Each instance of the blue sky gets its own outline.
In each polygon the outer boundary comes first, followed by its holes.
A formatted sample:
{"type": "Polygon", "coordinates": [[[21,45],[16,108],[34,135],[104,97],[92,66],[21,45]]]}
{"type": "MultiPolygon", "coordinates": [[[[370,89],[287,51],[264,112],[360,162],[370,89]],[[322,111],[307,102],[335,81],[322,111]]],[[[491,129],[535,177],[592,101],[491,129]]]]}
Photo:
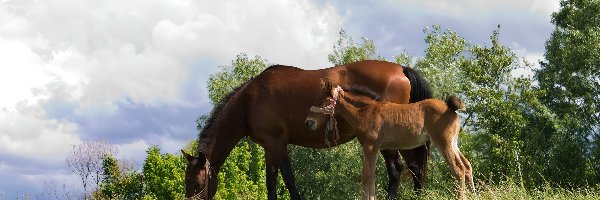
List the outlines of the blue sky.
{"type": "Polygon", "coordinates": [[[52,180],[72,186],[77,191],[77,179],[65,166],[65,156],[71,147],[84,141],[102,139],[117,145],[119,149],[118,157],[142,163],[147,147],[158,144],[164,151],[174,153],[195,136],[195,120],[198,115],[207,113],[211,109],[205,86],[208,75],[218,70],[217,66],[228,64],[238,53],[245,52],[252,56],[259,55],[273,63],[298,66],[307,69],[330,67],[327,57],[341,27],[357,40],[362,36],[374,40],[381,54],[390,59],[403,49],[416,57],[422,56],[425,48],[423,28],[436,24],[456,32],[472,42],[486,44],[496,25],[501,24],[501,42],[511,47],[518,55],[534,63],[543,57],[545,41],[554,27],[550,22],[550,14],[559,8],[558,0],[438,0],[300,1],[266,0],[262,1],[120,0],[95,1],[67,0],[0,0],[0,198],[13,199],[17,194],[30,193],[33,197],[43,190],[45,182],[52,180]]]}

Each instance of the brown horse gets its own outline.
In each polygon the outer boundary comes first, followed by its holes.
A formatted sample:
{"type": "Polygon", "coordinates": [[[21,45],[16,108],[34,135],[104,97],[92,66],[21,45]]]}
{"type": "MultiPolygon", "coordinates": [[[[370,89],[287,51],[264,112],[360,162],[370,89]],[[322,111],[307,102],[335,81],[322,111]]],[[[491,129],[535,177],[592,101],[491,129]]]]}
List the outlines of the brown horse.
{"type": "MultiPolygon", "coordinates": [[[[321,129],[316,133],[305,128],[304,117],[308,108],[324,97],[322,93],[316,91],[320,89],[319,78],[329,78],[333,83],[345,86],[359,85],[371,89],[384,100],[399,103],[407,103],[431,98],[431,93],[426,82],[413,69],[382,61],[363,61],[319,70],[303,70],[295,67],[278,65],[269,67],[260,74],[242,85],[222,100],[213,110],[210,118],[201,132],[199,140],[199,158],[183,153],[188,161],[185,180],[187,198],[209,199],[215,195],[217,187],[217,174],[230,152],[243,137],[247,137],[264,147],[266,162],[266,182],[269,199],[276,199],[277,170],[281,170],[282,176],[292,199],[302,199],[296,188],[286,146],[292,144],[312,148],[326,148],[347,142],[355,138],[354,130],[341,118],[338,124],[340,134],[335,138],[322,134],[325,130],[321,129]],[[332,144],[325,141],[334,141],[332,144]]],[[[415,175],[413,179],[415,188],[421,190],[425,174],[428,148],[424,145],[411,150],[401,151],[402,156],[409,163],[409,168],[415,175]]],[[[389,176],[388,195],[395,196],[402,166],[399,160],[398,151],[382,151],[389,176]]]]}
{"type": "MultiPolygon", "coordinates": [[[[382,149],[411,149],[423,145],[431,139],[435,147],[439,149],[449,166],[457,183],[458,198],[464,199],[465,180],[474,192],[474,188],[471,164],[458,149],[457,142],[460,127],[459,116],[455,111],[459,109],[465,109],[464,104],[456,97],[448,97],[446,102],[435,99],[429,99],[409,104],[399,104],[388,102],[377,102],[343,90],[340,86],[334,88],[327,82],[322,81],[323,88],[328,96],[320,107],[312,107],[305,121],[313,121],[323,115],[336,116],[343,119],[355,129],[355,133],[364,153],[362,176],[363,199],[375,199],[375,166],[377,157],[376,152],[382,149]],[[357,102],[362,105],[357,106],[357,102]]],[[[309,127],[314,130],[317,126],[309,127]]]]}

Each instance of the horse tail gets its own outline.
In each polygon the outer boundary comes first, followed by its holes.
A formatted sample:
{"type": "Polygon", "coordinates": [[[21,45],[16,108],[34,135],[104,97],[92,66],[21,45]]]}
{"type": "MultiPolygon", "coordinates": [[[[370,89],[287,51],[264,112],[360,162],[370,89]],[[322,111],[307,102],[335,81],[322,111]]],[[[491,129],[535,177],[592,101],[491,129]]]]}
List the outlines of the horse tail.
{"type": "Polygon", "coordinates": [[[457,110],[463,110],[465,109],[465,105],[464,104],[460,99],[456,97],[451,95],[446,98],[446,101],[445,101],[448,106],[449,109],[453,112],[457,110]]]}
{"type": "MultiPolygon", "coordinates": [[[[411,87],[410,95],[409,99],[409,103],[413,103],[421,101],[427,99],[433,98],[433,95],[428,83],[420,74],[417,70],[409,67],[403,67],[403,71],[405,75],[409,80],[411,87]]],[[[411,150],[411,154],[405,154],[410,156],[404,158],[410,160],[423,168],[417,170],[415,178],[417,178],[418,182],[414,182],[414,190],[423,189],[424,184],[428,169],[428,161],[430,145],[431,141],[427,141],[425,145],[420,146],[411,150]]]]}
{"type": "Polygon", "coordinates": [[[413,103],[421,101],[427,99],[433,98],[432,92],[427,81],[421,76],[419,72],[414,69],[410,67],[404,67],[404,72],[405,76],[409,79],[411,87],[409,103],[413,103]]]}

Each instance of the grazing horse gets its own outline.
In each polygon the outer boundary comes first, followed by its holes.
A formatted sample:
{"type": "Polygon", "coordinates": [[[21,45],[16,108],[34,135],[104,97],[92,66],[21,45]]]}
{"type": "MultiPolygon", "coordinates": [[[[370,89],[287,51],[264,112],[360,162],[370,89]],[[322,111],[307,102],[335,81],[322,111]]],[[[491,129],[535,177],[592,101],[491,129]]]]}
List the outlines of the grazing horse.
{"type": "MultiPolygon", "coordinates": [[[[321,80],[324,89],[328,95],[320,107],[312,107],[305,121],[314,121],[315,116],[324,115],[335,116],[344,120],[356,130],[354,132],[362,147],[364,155],[362,175],[363,199],[375,199],[375,175],[377,152],[381,149],[411,149],[422,145],[431,140],[434,145],[441,152],[450,168],[457,183],[458,198],[465,199],[464,189],[466,181],[474,192],[474,186],[471,165],[459,150],[457,143],[460,128],[459,117],[455,110],[464,110],[464,104],[458,98],[451,96],[447,98],[446,102],[435,99],[429,99],[409,104],[400,104],[388,102],[380,102],[365,98],[361,98],[359,95],[344,91],[340,86],[334,88],[327,82],[321,80]],[[361,104],[357,106],[357,102],[361,104]]],[[[319,127],[312,125],[311,130],[319,127]]]]}
{"type": "MultiPolygon", "coordinates": [[[[217,188],[217,174],[233,148],[244,136],[264,147],[266,163],[266,182],[269,199],[276,199],[277,174],[279,169],[292,199],[302,199],[296,187],[286,146],[292,144],[312,148],[326,148],[345,143],[355,138],[355,133],[349,124],[340,118],[338,125],[340,135],[317,134],[305,128],[304,121],[308,108],[323,98],[319,83],[319,78],[329,78],[333,83],[345,86],[357,85],[368,88],[381,96],[381,100],[399,103],[407,103],[431,98],[431,93],[426,81],[412,69],[383,61],[362,61],[320,70],[305,70],[289,66],[278,65],[269,67],[257,76],[243,84],[223,99],[213,110],[198,139],[198,158],[182,152],[188,161],[185,178],[186,198],[201,199],[210,199],[215,195],[217,188]]],[[[406,150],[399,152],[409,164],[409,168],[415,175],[413,179],[415,189],[422,189],[426,168],[428,149],[426,144],[411,150],[406,150]]],[[[397,150],[381,151],[385,160],[389,176],[388,192],[391,197],[395,196],[402,167],[397,150]]],[[[319,126],[327,120],[318,119],[315,125],[319,126]]],[[[324,128],[316,130],[318,134],[325,132],[324,128]]]]}

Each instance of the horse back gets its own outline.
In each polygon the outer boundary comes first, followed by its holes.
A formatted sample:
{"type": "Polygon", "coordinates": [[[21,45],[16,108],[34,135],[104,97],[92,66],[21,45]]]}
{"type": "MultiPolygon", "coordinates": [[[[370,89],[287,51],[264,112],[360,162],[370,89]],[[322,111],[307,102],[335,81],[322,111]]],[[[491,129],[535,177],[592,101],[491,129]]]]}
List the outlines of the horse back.
{"type": "Polygon", "coordinates": [[[411,88],[409,79],[405,75],[402,67],[394,63],[383,61],[361,61],[346,65],[345,67],[348,73],[345,80],[346,84],[356,84],[364,86],[378,93],[382,96],[382,100],[391,102],[404,104],[409,102],[411,88]]]}

